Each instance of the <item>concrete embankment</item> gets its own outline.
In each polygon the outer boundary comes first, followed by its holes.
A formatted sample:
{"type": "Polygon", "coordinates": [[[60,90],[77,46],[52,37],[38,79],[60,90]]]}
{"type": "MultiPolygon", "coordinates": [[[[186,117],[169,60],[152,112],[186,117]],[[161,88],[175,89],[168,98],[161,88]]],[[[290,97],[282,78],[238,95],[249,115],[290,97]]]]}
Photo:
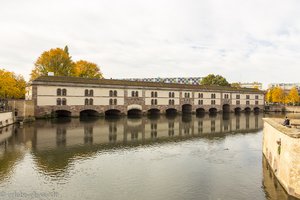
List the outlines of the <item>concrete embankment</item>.
{"type": "Polygon", "coordinates": [[[300,106],[286,106],[285,109],[286,112],[289,112],[300,113],[300,106]]]}
{"type": "Polygon", "coordinates": [[[0,113],[0,128],[7,126],[14,123],[14,119],[13,114],[12,112],[2,112],[4,113],[0,113]]]}
{"type": "MultiPolygon", "coordinates": [[[[276,177],[285,189],[289,195],[300,198],[300,129],[294,128],[286,127],[282,125],[283,119],[264,118],[263,141],[263,152],[276,177]]],[[[292,118],[291,123],[294,124],[300,124],[300,120],[293,120],[292,118]]]]}

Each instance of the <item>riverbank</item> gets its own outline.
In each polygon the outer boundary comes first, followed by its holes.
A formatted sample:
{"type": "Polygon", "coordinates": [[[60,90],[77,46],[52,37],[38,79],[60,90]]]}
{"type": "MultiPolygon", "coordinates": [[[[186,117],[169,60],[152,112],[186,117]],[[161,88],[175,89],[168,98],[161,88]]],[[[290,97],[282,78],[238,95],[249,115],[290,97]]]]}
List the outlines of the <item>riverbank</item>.
{"type": "Polygon", "coordinates": [[[0,128],[10,125],[14,123],[14,119],[13,114],[12,112],[4,112],[0,113],[0,128]]]}
{"type": "MultiPolygon", "coordinates": [[[[278,180],[289,195],[300,198],[300,139],[300,129],[286,127],[281,125],[283,119],[269,118],[264,118],[263,141],[263,153],[278,180]]],[[[300,123],[300,119],[291,119],[291,123],[300,123]]]]}

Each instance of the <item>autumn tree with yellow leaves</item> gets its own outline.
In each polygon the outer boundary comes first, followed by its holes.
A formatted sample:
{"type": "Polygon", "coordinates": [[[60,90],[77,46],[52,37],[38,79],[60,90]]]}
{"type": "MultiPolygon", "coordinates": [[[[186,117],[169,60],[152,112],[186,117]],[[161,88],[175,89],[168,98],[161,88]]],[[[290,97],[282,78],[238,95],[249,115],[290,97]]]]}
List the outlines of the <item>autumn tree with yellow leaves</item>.
{"type": "Polygon", "coordinates": [[[300,100],[299,95],[298,89],[295,87],[293,87],[290,91],[288,95],[287,94],[286,103],[289,103],[294,104],[299,103],[300,100]]]}
{"type": "Polygon", "coordinates": [[[84,60],[80,60],[76,62],[75,61],[74,74],[77,77],[94,78],[103,78],[103,76],[97,64],[93,63],[84,60]]]}
{"type": "Polygon", "coordinates": [[[7,71],[3,69],[0,69],[0,99],[17,99],[24,98],[25,96],[26,81],[24,80],[23,76],[19,75],[16,75],[15,73],[7,71]]]}
{"type": "Polygon", "coordinates": [[[73,62],[72,58],[69,53],[67,45],[64,49],[60,48],[51,49],[42,53],[35,63],[34,69],[32,70],[30,79],[33,80],[40,76],[47,76],[49,72],[53,72],[55,76],[70,76],[90,78],[104,78],[99,68],[96,64],[86,61],[81,60],[76,62],[73,62]]]}

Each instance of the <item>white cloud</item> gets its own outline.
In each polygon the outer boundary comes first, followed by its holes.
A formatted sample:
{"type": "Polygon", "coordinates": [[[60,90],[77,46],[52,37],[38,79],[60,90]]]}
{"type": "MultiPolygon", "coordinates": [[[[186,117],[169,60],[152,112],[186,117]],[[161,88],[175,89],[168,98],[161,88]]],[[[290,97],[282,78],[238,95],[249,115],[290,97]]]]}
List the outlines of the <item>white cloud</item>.
{"type": "Polygon", "coordinates": [[[202,76],[212,73],[224,75],[230,81],[259,81],[264,83],[275,82],[299,82],[300,46],[300,24],[299,1],[259,0],[248,1],[230,0],[225,1],[219,0],[114,0],[64,1],[58,0],[48,1],[32,0],[22,1],[12,0],[0,2],[0,67],[23,74],[27,79],[37,57],[44,51],[53,48],[68,45],[74,60],[85,59],[97,63],[107,78],[137,77],[202,76]]]}

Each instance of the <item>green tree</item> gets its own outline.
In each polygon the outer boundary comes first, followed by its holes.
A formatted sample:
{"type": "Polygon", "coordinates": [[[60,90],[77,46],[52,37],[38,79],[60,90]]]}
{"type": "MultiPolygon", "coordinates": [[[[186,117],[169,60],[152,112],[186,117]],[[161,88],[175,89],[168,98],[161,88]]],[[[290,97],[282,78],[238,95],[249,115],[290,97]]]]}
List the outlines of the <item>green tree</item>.
{"type": "Polygon", "coordinates": [[[42,54],[37,60],[34,65],[36,65],[35,66],[31,73],[31,80],[32,80],[40,76],[44,76],[48,74],[48,72],[54,72],[55,77],[56,76],[73,76],[74,72],[74,64],[68,51],[67,45],[64,49],[58,48],[43,52],[42,54]]]}
{"type": "Polygon", "coordinates": [[[100,70],[96,63],[92,63],[84,60],[80,60],[75,63],[74,76],[80,77],[91,78],[103,78],[103,75],[100,70]]]}
{"type": "Polygon", "coordinates": [[[3,69],[1,70],[0,68],[0,98],[7,98],[9,99],[13,98],[17,99],[26,97],[25,96],[25,93],[26,83],[22,75],[16,75],[15,73],[7,71],[3,69]]]}
{"type": "Polygon", "coordinates": [[[230,86],[236,88],[241,88],[241,84],[239,83],[231,83],[230,86]]]}
{"type": "Polygon", "coordinates": [[[226,86],[230,86],[230,85],[227,80],[223,77],[219,75],[209,74],[209,75],[205,77],[201,80],[200,84],[205,85],[211,85],[226,86]]]}

